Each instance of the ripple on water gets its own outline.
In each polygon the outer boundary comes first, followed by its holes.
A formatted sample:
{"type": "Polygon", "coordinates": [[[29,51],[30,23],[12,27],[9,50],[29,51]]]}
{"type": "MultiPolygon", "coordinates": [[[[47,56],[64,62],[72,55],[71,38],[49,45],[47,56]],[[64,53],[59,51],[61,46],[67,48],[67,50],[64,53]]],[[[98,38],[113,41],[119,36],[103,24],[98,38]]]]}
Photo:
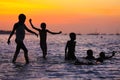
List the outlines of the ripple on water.
{"type": "MultiPolygon", "coordinates": [[[[4,35],[0,36],[0,51],[1,49],[0,56],[0,79],[3,80],[69,80],[67,79],[72,80],[119,80],[120,78],[120,57],[119,52],[120,54],[119,48],[120,38],[117,36],[103,36],[103,38],[101,38],[98,36],[92,36],[84,35],[78,36],[77,34],[77,39],[76,54],[77,58],[81,60],[81,57],[85,57],[86,55],[86,50],[91,49],[94,51],[94,56],[96,57],[101,51],[110,52],[113,50],[117,51],[117,52],[113,58],[109,60],[106,60],[103,64],[93,65],[76,65],[72,64],[75,62],[64,61],[64,50],[67,40],[69,40],[69,39],[68,35],[54,36],[50,35],[49,34],[47,44],[48,42],[48,51],[47,60],[44,60],[42,57],[42,51],[41,51],[38,38],[32,38],[35,36],[31,35],[27,36],[25,40],[25,44],[29,52],[30,64],[26,65],[24,65],[25,62],[24,57],[23,51],[21,50],[17,60],[18,63],[22,63],[23,65],[19,66],[17,66],[11,63],[11,61],[13,57],[16,45],[14,42],[14,38],[12,39],[11,40],[11,45],[8,46],[5,42],[8,36],[9,35],[4,35]],[[5,40],[4,38],[3,38],[1,37],[5,37],[5,40]]],[[[111,55],[111,53],[106,54],[109,55],[111,55]]]]}

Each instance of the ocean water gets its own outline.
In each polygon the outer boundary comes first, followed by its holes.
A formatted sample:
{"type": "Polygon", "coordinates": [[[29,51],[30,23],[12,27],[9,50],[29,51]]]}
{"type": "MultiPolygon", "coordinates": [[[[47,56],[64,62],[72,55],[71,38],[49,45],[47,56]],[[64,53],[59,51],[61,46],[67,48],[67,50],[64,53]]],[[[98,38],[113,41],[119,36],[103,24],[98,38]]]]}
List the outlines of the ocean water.
{"type": "Polygon", "coordinates": [[[114,57],[108,60],[107,60],[101,64],[93,65],[74,65],[74,62],[66,61],[64,59],[64,51],[66,43],[69,40],[69,36],[60,34],[61,35],[48,35],[47,43],[48,51],[47,60],[42,59],[42,52],[40,48],[39,42],[39,38],[33,35],[26,35],[24,42],[28,50],[30,60],[30,64],[26,65],[23,64],[25,63],[24,56],[22,49],[19,54],[17,59],[18,65],[12,64],[11,62],[15,51],[16,45],[14,41],[15,40],[15,36],[14,35],[11,39],[11,44],[9,45],[6,43],[9,35],[0,35],[0,80],[120,80],[120,36],[118,35],[77,35],[76,44],[76,56],[80,61],[84,57],[86,56],[86,52],[88,49],[92,49],[94,53],[94,56],[97,58],[100,52],[102,51],[106,52],[106,55],[110,56],[112,51],[116,51],[117,52],[114,57]]]}

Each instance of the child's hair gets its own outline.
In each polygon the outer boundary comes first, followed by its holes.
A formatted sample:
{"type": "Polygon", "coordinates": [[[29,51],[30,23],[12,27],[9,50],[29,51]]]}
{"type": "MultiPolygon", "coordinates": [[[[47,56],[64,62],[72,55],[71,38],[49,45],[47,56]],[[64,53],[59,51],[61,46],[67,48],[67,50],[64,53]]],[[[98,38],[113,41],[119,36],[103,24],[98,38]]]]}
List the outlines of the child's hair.
{"type": "Polygon", "coordinates": [[[93,54],[93,52],[90,48],[88,51],[87,49],[87,54],[88,56],[92,56],[93,54]]]}
{"type": "Polygon", "coordinates": [[[25,20],[26,18],[27,17],[23,14],[20,14],[18,18],[20,19],[18,20],[25,20]]]}
{"type": "Polygon", "coordinates": [[[70,38],[74,40],[76,39],[76,34],[73,32],[69,34],[70,38]]]}
{"type": "Polygon", "coordinates": [[[105,57],[105,52],[102,52],[98,55],[103,58],[105,57]]]}
{"type": "Polygon", "coordinates": [[[41,28],[44,29],[46,28],[46,23],[42,22],[44,23],[41,23],[41,28]]]}

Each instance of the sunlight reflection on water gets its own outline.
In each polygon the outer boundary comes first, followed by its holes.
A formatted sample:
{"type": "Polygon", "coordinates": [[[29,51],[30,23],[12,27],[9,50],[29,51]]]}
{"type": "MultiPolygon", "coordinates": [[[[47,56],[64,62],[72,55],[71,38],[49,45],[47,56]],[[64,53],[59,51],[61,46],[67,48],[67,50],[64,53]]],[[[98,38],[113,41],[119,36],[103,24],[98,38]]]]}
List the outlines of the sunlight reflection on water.
{"type": "MultiPolygon", "coordinates": [[[[108,60],[106,60],[103,64],[95,65],[77,65],[77,66],[73,64],[75,62],[68,62],[64,61],[64,50],[66,43],[69,39],[68,35],[48,35],[48,39],[47,41],[48,47],[48,51],[47,60],[43,60],[42,57],[42,52],[40,48],[39,42],[39,38],[33,35],[26,35],[26,37],[24,41],[27,48],[29,52],[30,62],[30,64],[29,65],[21,66],[16,66],[11,63],[12,58],[14,54],[16,45],[14,41],[15,39],[15,37],[14,36],[11,40],[11,45],[7,45],[7,41],[8,35],[1,35],[0,38],[0,79],[3,80],[67,80],[65,79],[74,80],[103,80],[101,79],[108,80],[119,80],[120,78],[120,53],[120,36],[112,35],[89,35],[77,35],[76,43],[77,41],[76,50],[76,55],[78,58],[79,59],[86,56],[86,50],[91,49],[94,51],[94,56],[98,58],[98,54],[102,51],[108,52],[117,51],[117,53],[112,59],[108,60]]],[[[23,64],[25,62],[24,57],[23,51],[21,50],[19,55],[17,61],[22,63],[23,64]]],[[[106,55],[111,55],[111,53],[109,53],[106,55]]]]}

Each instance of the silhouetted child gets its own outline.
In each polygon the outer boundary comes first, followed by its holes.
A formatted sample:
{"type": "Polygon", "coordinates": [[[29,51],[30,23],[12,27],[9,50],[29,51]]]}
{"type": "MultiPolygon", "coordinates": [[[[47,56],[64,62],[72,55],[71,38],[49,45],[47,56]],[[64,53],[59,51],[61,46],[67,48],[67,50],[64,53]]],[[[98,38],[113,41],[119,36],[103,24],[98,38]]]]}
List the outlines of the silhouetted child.
{"type": "Polygon", "coordinates": [[[111,56],[105,56],[105,52],[101,52],[99,55],[99,56],[96,60],[97,64],[98,63],[100,62],[101,64],[104,60],[112,58],[115,54],[115,51],[113,51],[111,56]]]}
{"type": "Polygon", "coordinates": [[[28,50],[27,50],[26,46],[25,46],[23,41],[25,37],[25,30],[27,30],[29,32],[34,34],[38,36],[36,33],[27,28],[25,24],[24,23],[26,19],[26,16],[24,14],[20,14],[18,18],[19,18],[19,21],[18,22],[14,24],[13,29],[8,39],[7,43],[10,44],[10,40],[16,30],[16,37],[15,41],[17,45],[16,48],[16,50],[12,61],[14,64],[20,51],[20,49],[23,49],[24,53],[25,61],[26,59],[26,64],[30,63],[29,62],[28,54],[28,50]]]}
{"type": "Polygon", "coordinates": [[[76,60],[74,64],[77,65],[93,65],[101,63],[105,60],[108,59],[112,58],[115,54],[115,51],[113,51],[111,56],[105,56],[105,52],[102,52],[100,53],[98,58],[97,59],[93,58],[94,59],[87,62],[82,62],[77,59],[76,60]],[[94,62],[94,60],[95,60],[95,61],[94,62]]]}
{"type": "Polygon", "coordinates": [[[59,34],[63,32],[59,31],[61,32],[52,32],[47,29],[46,28],[46,23],[41,23],[41,28],[43,29],[41,29],[34,27],[32,23],[32,19],[29,20],[29,21],[33,29],[37,30],[39,32],[40,38],[40,46],[42,50],[43,54],[43,58],[46,59],[47,51],[47,41],[46,43],[47,36],[47,32],[53,34],[59,34]]]}
{"type": "Polygon", "coordinates": [[[84,58],[90,60],[95,60],[95,57],[93,55],[93,51],[91,50],[87,50],[87,56],[84,58]]]}
{"type": "Polygon", "coordinates": [[[83,61],[79,61],[77,58],[74,64],[77,65],[90,65],[95,64],[92,62],[96,59],[95,58],[93,55],[93,51],[90,49],[88,50],[87,51],[87,56],[84,58],[87,60],[83,61]],[[88,60],[87,61],[87,62],[84,61],[88,60]]]}
{"type": "Polygon", "coordinates": [[[67,42],[65,49],[65,60],[76,60],[75,52],[76,40],[75,42],[76,38],[76,34],[74,33],[70,33],[69,36],[70,36],[70,40],[68,41],[67,42]]]}

